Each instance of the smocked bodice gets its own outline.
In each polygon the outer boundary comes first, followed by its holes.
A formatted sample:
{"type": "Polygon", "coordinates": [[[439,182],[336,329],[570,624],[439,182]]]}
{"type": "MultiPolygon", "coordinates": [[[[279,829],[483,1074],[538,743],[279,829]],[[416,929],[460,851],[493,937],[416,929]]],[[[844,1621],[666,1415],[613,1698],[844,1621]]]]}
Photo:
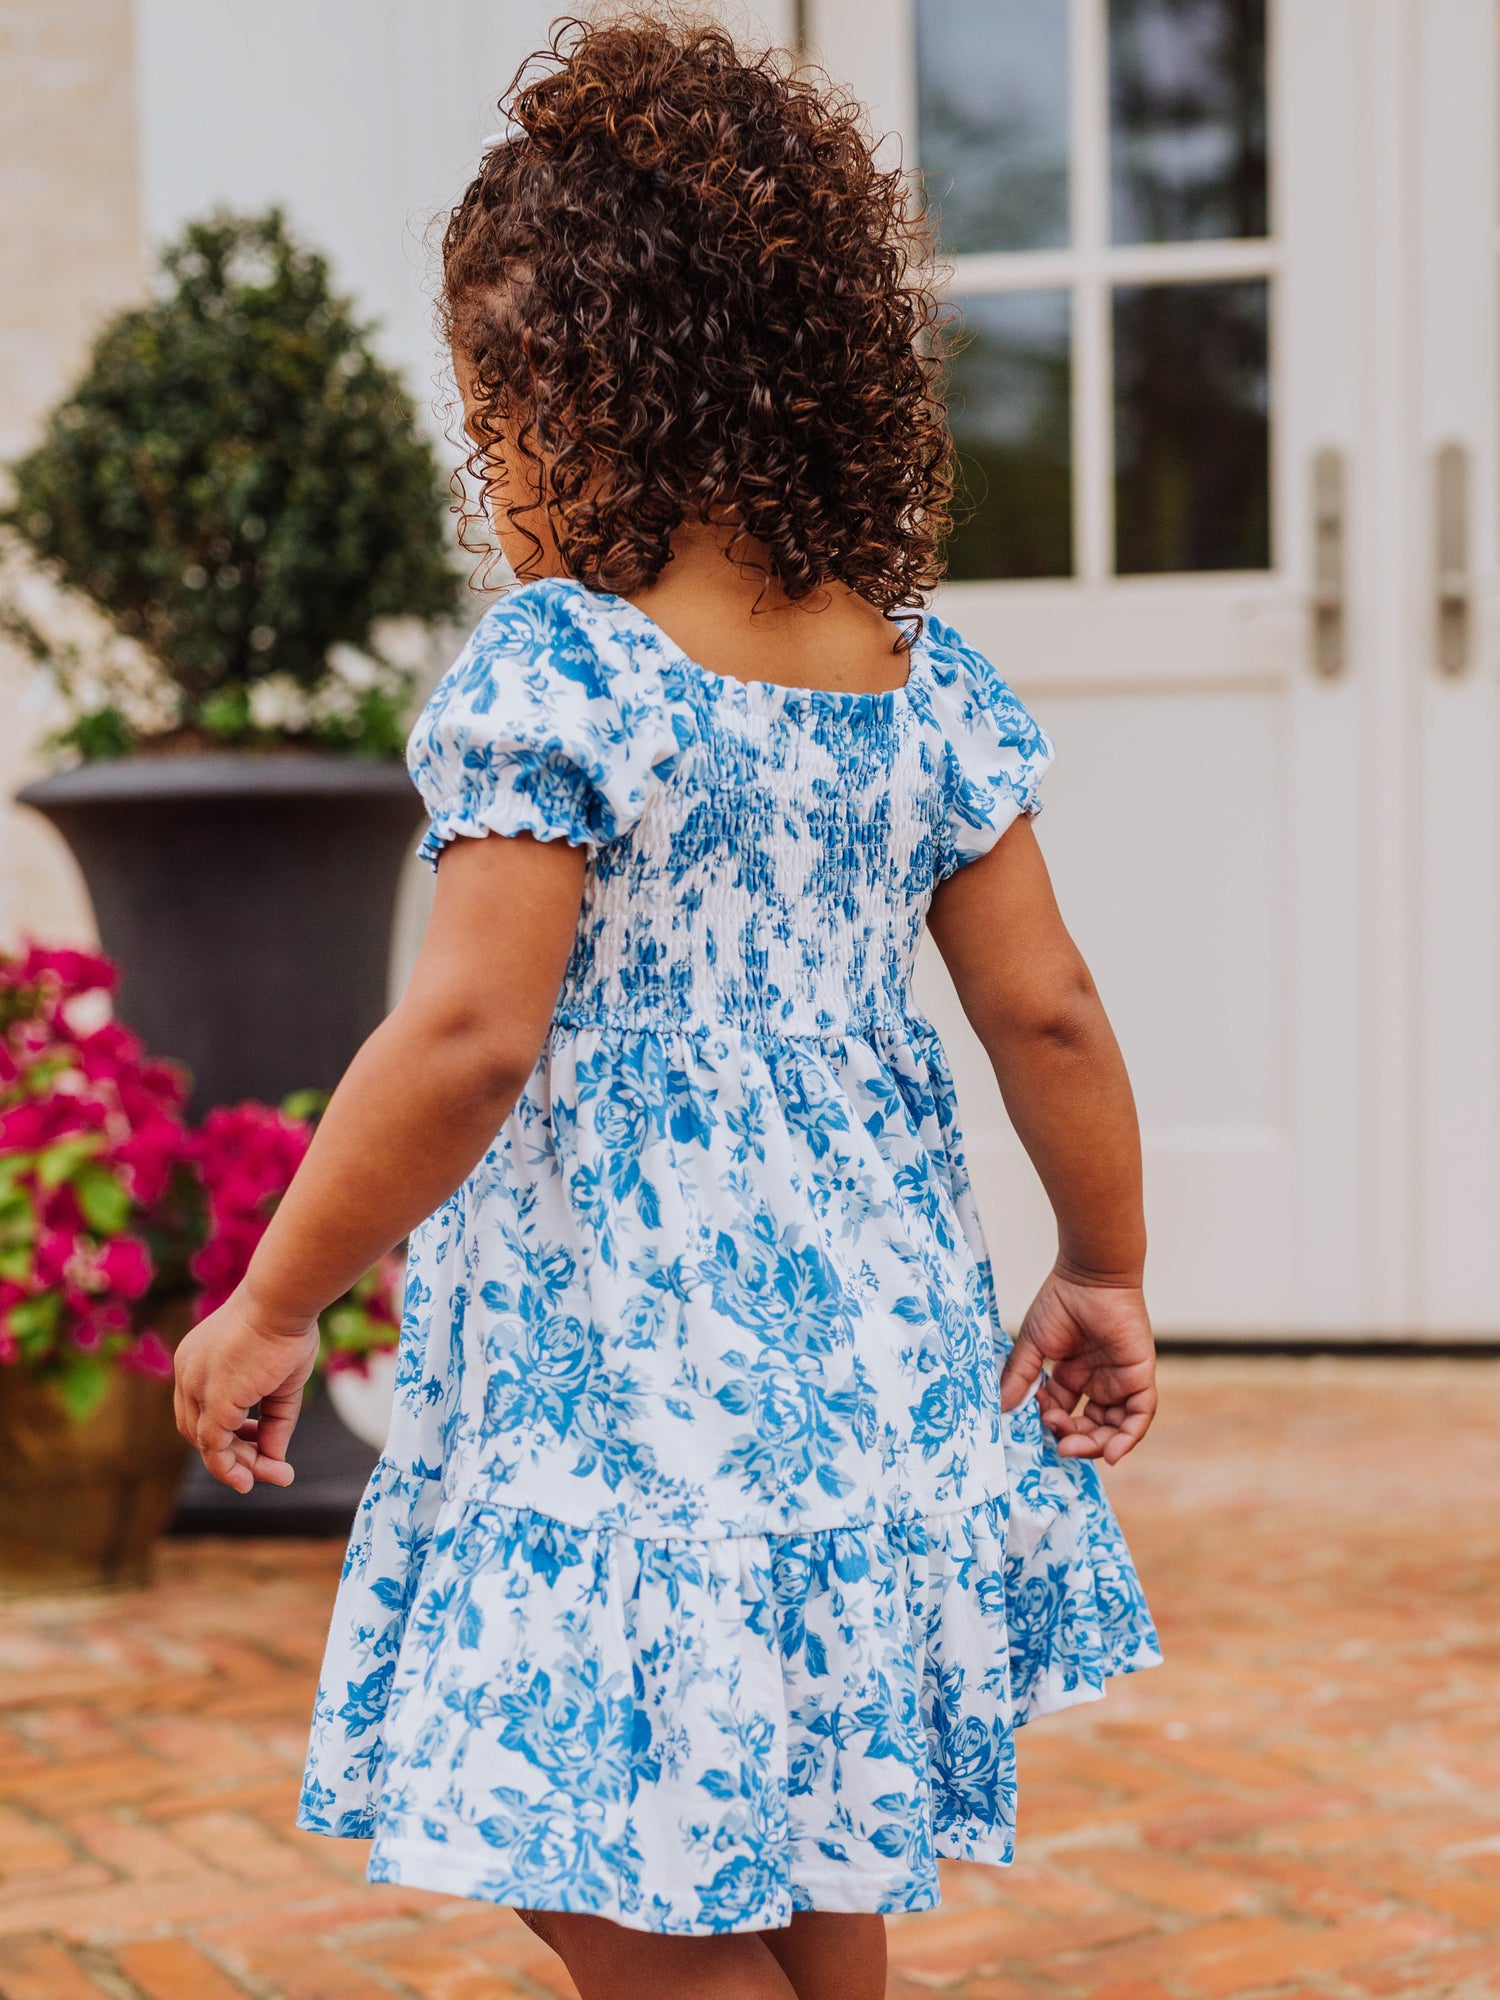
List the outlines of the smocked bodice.
{"type": "Polygon", "coordinates": [[[911,650],[905,687],[858,695],[723,678],[694,663],[630,603],[561,581],[527,586],[488,615],[414,731],[410,762],[434,820],[425,851],[433,858],[454,835],[525,831],[589,846],[592,855],[579,929],[558,1012],[558,1027],[587,1022],[646,1028],[727,1027],[773,1037],[868,1035],[905,1019],[913,961],[935,884],[994,841],[1017,814],[1032,810],[1051,746],[991,666],[931,619],[911,650]]]}
{"type": "Polygon", "coordinates": [[[931,892],[935,796],[931,752],[906,700],[810,703],[802,691],[678,673],[678,700],[692,732],[628,838],[601,853],[589,878],[579,937],[563,993],[560,1020],[613,1020],[640,1025],[732,1024],[757,1033],[794,1036],[867,1033],[904,1013],[911,968],[931,892]]]}

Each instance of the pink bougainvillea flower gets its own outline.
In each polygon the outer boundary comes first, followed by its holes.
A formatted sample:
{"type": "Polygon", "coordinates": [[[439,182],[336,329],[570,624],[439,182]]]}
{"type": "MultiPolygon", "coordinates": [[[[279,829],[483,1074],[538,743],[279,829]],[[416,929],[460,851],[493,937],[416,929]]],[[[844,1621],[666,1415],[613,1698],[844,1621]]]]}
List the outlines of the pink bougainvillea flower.
{"type": "Polygon", "coordinates": [[[140,1335],[131,1348],[122,1358],[125,1366],[135,1372],[159,1380],[172,1380],[174,1356],[155,1330],[147,1330],[140,1335]]]}
{"type": "Polygon", "coordinates": [[[56,1114],[54,1109],[45,1099],[26,1099],[0,1113],[0,1156],[37,1150],[48,1141],[56,1114]]]}
{"type": "MultiPolygon", "coordinates": [[[[157,1277],[147,1235],[164,1229],[158,1209],[189,1140],[181,1115],[186,1086],[175,1066],[147,1060],[136,1037],[107,1015],[116,976],[110,961],[90,952],[33,945],[12,958],[0,954],[0,992],[6,995],[6,1023],[0,1031],[0,1158],[10,1162],[10,1186],[30,1216],[19,1269],[13,1267],[0,1306],[6,1321],[0,1361],[93,1390],[104,1379],[92,1365],[98,1358],[125,1360],[140,1339],[133,1315],[157,1277]]],[[[179,1236],[189,1219],[172,1219],[179,1236]]]]}
{"type": "Polygon", "coordinates": [[[306,1122],[262,1104],[248,1103],[211,1110],[192,1144],[192,1156],[208,1195],[209,1235],[189,1267],[203,1288],[198,1311],[203,1317],[223,1303],[239,1284],[273,1211],[311,1143],[311,1128],[306,1122]]]}
{"type": "Polygon", "coordinates": [[[135,1201],[145,1208],[154,1207],[163,1197],[175,1168],[184,1160],[186,1153],[186,1136],[179,1120],[154,1109],[134,1125],[130,1135],[111,1147],[111,1162],[120,1171],[135,1201]]]}
{"type": "Polygon", "coordinates": [[[12,983],[24,986],[54,982],[61,990],[61,998],[96,990],[113,992],[118,982],[118,970],[106,956],[68,947],[46,946],[31,942],[10,966],[12,983]]]}
{"type": "Polygon", "coordinates": [[[77,1264],[84,1246],[75,1230],[49,1226],[43,1228],[37,1240],[32,1259],[32,1285],[39,1290],[47,1290],[63,1284],[77,1264]]]}
{"type": "MultiPolygon", "coordinates": [[[[117,975],[108,960],[87,951],[31,945],[16,957],[0,956],[0,986],[8,1017],[0,1031],[0,1160],[8,1160],[26,1225],[21,1268],[0,1281],[0,1366],[17,1364],[74,1384],[76,1409],[104,1382],[99,1357],[159,1378],[171,1374],[168,1347],[144,1318],[162,1275],[153,1255],[164,1254],[168,1273],[187,1273],[199,1289],[195,1310],[201,1318],[233,1292],[311,1141],[311,1123],[268,1106],[250,1103],[213,1110],[195,1135],[183,1122],[188,1080],[178,1064],[147,1057],[137,1037],[107,1012],[117,975]]],[[[371,1353],[395,1344],[401,1314],[402,1258],[385,1258],[323,1316],[324,1365],[362,1367],[371,1353]]]]}
{"type": "Polygon", "coordinates": [[[149,1287],[153,1276],[153,1265],[147,1245],[137,1237],[123,1235],[109,1240],[103,1247],[96,1260],[95,1269],[111,1294],[123,1300],[134,1300],[143,1296],[149,1287]]]}

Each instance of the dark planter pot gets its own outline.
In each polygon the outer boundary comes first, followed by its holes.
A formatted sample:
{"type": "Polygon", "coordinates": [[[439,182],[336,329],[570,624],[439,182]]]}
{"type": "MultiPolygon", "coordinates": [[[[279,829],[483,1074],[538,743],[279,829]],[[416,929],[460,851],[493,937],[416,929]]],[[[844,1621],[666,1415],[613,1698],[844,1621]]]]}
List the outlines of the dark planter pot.
{"type": "Polygon", "coordinates": [[[116,1010],[153,1052],[181,1059],[193,1074],[192,1114],[250,1097],[275,1104],[295,1089],[330,1089],[385,1010],[391,930],[399,872],[423,814],[404,768],[329,755],[224,753],[213,755],[130,759],[90,764],[34,782],[19,795],[63,833],[86,879],[103,948],[123,969],[116,1010]]]}
{"type": "MultiPolygon", "coordinates": [[[[385,1011],[391,934],[399,875],[423,812],[404,768],[326,755],[226,753],[97,762],[43,779],[19,794],[61,831],[85,875],[103,948],[122,968],[116,1011],[153,1052],[185,1061],[193,1075],[192,1115],[249,1097],[273,1104],[301,1088],[330,1089],[385,1011]]],[[[288,1489],[261,1488],[247,1501],[216,1485],[194,1459],[176,1518],[177,1532],[330,1532],[351,1520],[374,1455],[348,1433],[321,1394],[309,1405],[291,1451],[299,1479],[288,1489]]]]}

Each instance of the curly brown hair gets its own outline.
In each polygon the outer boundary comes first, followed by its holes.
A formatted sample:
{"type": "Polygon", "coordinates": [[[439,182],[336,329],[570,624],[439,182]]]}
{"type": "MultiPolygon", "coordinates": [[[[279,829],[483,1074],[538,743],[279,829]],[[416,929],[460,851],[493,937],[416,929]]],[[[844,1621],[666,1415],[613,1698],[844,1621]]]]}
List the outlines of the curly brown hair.
{"type": "Polygon", "coordinates": [[[876,167],[858,107],[827,83],[790,70],[778,54],[743,56],[720,28],[633,17],[559,23],[548,50],[524,63],[501,106],[509,126],[450,215],[443,241],[442,323],[471,380],[471,472],[487,495],[496,492],[494,446],[507,428],[537,484],[535,503],[506,505],[513,524],[542,507],[567,570],[590,586],[628,593],[658,578],[682,522],[722,524],[764,546],[777,583],[794,600],[836,580],[888,613],[915,606],[937,582],[952,490],[951,447],[937,382],[939,304],[927,278],[928,246],[900,173],[876,167]]]}

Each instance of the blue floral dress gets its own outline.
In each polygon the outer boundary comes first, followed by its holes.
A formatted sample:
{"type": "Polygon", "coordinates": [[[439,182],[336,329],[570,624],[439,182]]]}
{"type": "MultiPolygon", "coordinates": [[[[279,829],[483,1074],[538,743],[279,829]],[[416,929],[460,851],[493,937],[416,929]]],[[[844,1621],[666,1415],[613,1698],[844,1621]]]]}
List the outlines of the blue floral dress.
{"type": "Polygon", "coordinates": [[[1157,1662],[1157,1639],[1094,1467],[1058,1458],[1031,1402],[1002,1417],[997,1367],[1005,1349],[939,1040],[910,999],[911,969],[933,889],[1034,806],[1052,747],[992,667],[935,618],[927,620],[902,690],[854,695],[721,678],[695,664],[625,600],[553,580],[521,588],[488,613],[416,724],[408,761],[431,814],[428,857],[456,838],[525,832],[589,850],[581,923],[547,1047],[490,1153],[413,1239],[393,1426],[352,1535],[317,1702],[300,1825],[373,1840],[370,1878],[683,1934],[782,1927],[794,1910],[913,1911],[938,1901],[936,1856],[1008,1862],[1013,1846],[1016,1723],[1101,1693],[1106,1677],[1157,1662]]]}

